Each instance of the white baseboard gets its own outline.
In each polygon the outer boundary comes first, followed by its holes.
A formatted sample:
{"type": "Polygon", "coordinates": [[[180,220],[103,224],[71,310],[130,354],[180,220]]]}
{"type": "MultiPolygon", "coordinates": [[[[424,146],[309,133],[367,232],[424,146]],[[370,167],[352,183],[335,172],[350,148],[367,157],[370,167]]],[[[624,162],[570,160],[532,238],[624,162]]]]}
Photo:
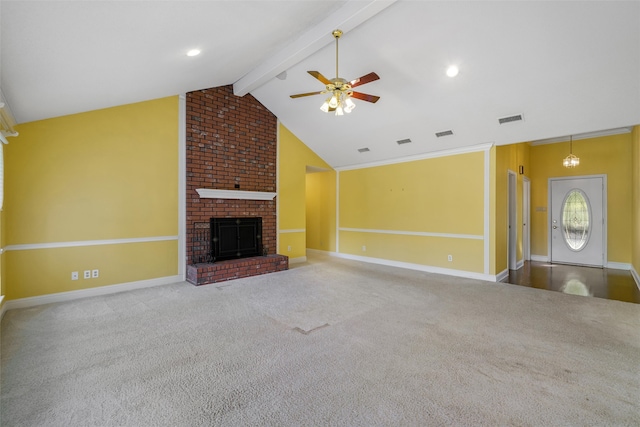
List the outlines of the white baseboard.
{"type": "Polygon", "coordinates": [[[496,280],[497,282],[501,282],[509,277],[509,271],[510,270],[506,269],[496,275],[496,280]]]}
{"type": "Polygon", "coordinates": [[[2,308],[2,314],[7,310],[31,307],[45,304],[69,301],[77,299],[110,294],[139,289],[169,284],[184,281],[181,275],[158,278],[120,284],[103,286],[95,288],[77,290],[24,298],[6,301],[2,308]]]}
{"type": "Polygon", "coordinates": [[[533,254],[530,256],[531,260],[531,261],[540,262],[549,262],[549,259],[547,255],[535,255],[533,254]]]}
{"type": "Polygon", "coordinates": [[[520,269],[520,268],[524,267],[524,259],[520,259],[522,260],[517,261],[516,266],[516,270],[520,269]]]}
{"type": "Polygon", "coordinates": [[[627,263],[611,262],[607,262],[605,266],[606,268],[624,270],[631,270],[631,264],[627,263]]]}
{"type": "Polygon", "coordinates": [[[1,321],[6,311],[6,303],[3,304],[3,301],[5,297],[3,294],[1,297],[0,295],[0,321],[1,321]]]}
{"type": "Polygon", "coordinates": [[[442,274],[451,276],[468,278],[496,282],[498,281],[496,275],[492,275],[444,268],[418,264],[395,261],[391,260],[367,257],[340,253],[336,253],[333,256],[340,258],[376,264],[402,268],[421,271],[431,273],[442,274]]]}
{"type": "Polygon", "coordinates": [[[307,261],[307,257],[305,256],[301,257],[291,258],[289,258],[289,262],[290,264],[303,263],[307,261]]]}
{"type": "Polygon", "coordinates": [[[338,252],[334,252],[322,250],[307,248],[306,249],[307,253],[318,254],[333,256],[336,256],[338,252]]]}
{"type": "Polygon", "coordinates": [[[632,266],[630,270],[632,277],[633,277],[638,288],[640,289],[640,276],[636,270],[632,266]]]}
{"type": "MultiPolygon", "coordinates": [[[[607,261],[604,267],[607,268],[625,270],[631,270],[631,264],[627,263],[623,263],[607,261]]],[[[531,254],[531,261],[542,262],[551,262],[547,255],[535,255],[531,254]]]]}

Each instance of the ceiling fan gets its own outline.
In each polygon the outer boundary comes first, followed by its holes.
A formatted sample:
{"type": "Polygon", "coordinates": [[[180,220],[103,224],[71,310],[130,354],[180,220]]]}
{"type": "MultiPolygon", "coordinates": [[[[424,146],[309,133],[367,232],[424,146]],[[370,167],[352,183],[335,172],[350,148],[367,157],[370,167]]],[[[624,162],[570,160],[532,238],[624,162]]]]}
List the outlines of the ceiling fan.
{"type": "Polygon", "coordinates": [[[345,113],[349,113],[356,107],[351,97],[373,103],[377,102],[381,98],[378,96],[370,95],[351,90],[354,88],[379,79],[379,77],[374,71],[354,80],[348,81],[338,76],[338,40],[343,34],[342,30],[337,29],[331,32],[336,41],[336,77],[330,80],[317,71],[308,71],[309,74],[326,85],[325,90],[313,92],[291,95],[290,98],[296,98],[320,94],[332,93],[322,105],[320,109],[325,112],[331,112],[335,111],[335,115],[340,116],[345,113]]]}

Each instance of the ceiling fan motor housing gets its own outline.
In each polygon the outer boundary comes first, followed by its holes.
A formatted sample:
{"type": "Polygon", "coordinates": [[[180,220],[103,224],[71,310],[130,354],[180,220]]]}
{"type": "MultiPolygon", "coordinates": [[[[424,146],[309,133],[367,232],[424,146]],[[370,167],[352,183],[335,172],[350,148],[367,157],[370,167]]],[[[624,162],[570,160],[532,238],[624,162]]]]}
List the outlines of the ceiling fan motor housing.
{"type": "Polygon", "coordinates": [[[336,90],[343,92],[347,91],[351,89],[351,86],[348,81],[342,78],[335,78],[326,86],[327,90],[328,91],[332,92],[336,90]]]}

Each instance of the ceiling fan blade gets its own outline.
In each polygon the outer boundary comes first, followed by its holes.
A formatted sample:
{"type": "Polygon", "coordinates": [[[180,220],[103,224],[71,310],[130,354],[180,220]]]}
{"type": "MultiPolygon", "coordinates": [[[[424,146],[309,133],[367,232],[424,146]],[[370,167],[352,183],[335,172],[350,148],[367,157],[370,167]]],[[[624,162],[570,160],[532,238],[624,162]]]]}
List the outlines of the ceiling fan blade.
{"type": "Polygon", "coordinates": [[[320,73],[321,72],[315,71],[307,71],[308,73],[323,83],[323,84],[327,85],[331,83],[331,81],[329,80],[320,73]]]}
{"type": "Polygon", "coordinates": [[[380,98],[379,96],[376,96],[362,93],[358,92],[353,92],[351,96],[354,98],[366,101],[373,103],[377,102],[380,98]]]}
{"type": "Polygon", "coordinates": [[[324,93],[326,91],[319,91],[315,92],[305,93],[290,95],[291,98],[296,98],[308,96],[320,94],[324,93]]]}
{"type": "Polygon", "coordinates": [[[352,88],[377,80],[380,78],[375,72],[371,72],[371,73],[365,75],[352,81],[349,83],[352,88]]]}

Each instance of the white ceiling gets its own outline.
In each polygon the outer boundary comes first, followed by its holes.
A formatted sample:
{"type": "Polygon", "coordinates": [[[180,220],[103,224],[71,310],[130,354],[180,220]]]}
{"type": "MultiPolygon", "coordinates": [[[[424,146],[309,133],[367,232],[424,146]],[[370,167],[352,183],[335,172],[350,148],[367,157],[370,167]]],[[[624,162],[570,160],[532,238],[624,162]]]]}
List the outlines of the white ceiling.
{"type": "Polygon", "coordinates": [[[1,89],[19,123],[168,96],[233,83],[236,94],[251,93],[313,150],[334,167],[344,167],[492,142],[499,145],[550,138],[640,124],[640,1],[494,1],[237,1],[0,1],[1,46],[1,89]],[[360,87],[360,91],[382,97],[375,105],[360,100],[352,114],[339,117],[319,111],[324,96],[290,99],[291,94],[323,90],[323,85],[305,72],[313,69],[332,79],[335,73],[335,46],[331,31],[338,27],[346,32],[340,40],[340,77],[350,80],[375,70],[381,79],[360,87]],[[523,122],[499,125],[497,118],[523,113],[523,122]],[[444,74],[448,65],[457,64],[461,73],[453,79],[444,74]],[[186,57],[185,52],[195,46],[203,51],[199,57],[186,57]],[[453,135],[436,139],[435,132],[452,129],[453,135]],[[395,141],[409,137],[413,143],[398,145],[395,141]],[[356,149],[366,147],[371,151],[361,154],[356,149]],[[274,77],[286,70],[285,80],[274,77]]]}

